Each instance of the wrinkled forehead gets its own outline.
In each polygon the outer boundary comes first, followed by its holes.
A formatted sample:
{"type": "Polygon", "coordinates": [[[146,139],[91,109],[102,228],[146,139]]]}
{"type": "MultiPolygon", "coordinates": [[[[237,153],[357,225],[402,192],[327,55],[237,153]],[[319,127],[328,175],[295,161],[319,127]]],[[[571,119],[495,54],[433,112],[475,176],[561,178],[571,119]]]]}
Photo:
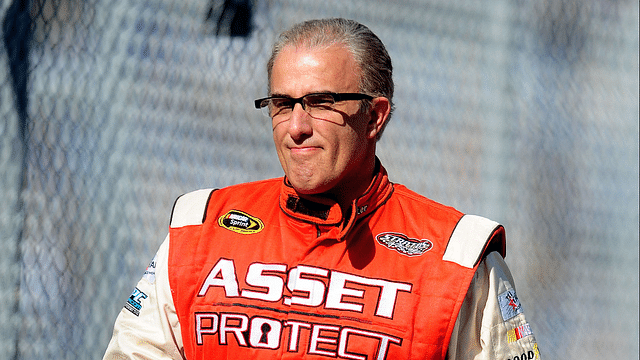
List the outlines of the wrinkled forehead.
{"type": "Polygon", "coordinates": [[[328,81],[336,81],[341,78],[344,81],[351,80],[356,82],[358,88],[360,87],[362,74],[361,68],[349,48],[344,44],[340,42],[324,43],[316,44],[314,43],[304,42],[299,44],[290,44],[282,47],[276,56],[272,60],[271,66],[269,70],[268,88],[270,94],[273,93],[273,86],[280,81],[283,77],[288,78],[296,76],[307,76],[314,75],[319,78],[324,78],[328,81]]]}

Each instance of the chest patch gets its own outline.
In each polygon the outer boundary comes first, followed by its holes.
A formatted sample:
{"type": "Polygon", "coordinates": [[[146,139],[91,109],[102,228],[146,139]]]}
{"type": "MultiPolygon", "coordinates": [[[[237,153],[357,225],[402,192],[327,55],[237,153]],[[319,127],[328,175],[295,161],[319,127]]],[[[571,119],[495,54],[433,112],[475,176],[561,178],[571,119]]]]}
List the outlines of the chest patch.
{"type": "Polygon", "coordinates": [[[376,240],[382,245],[388,248],[396,251],[404,255],[411,256],[418,256],[423,254],[430,250],[433,246],[433,244],[430,240],[424,239],[423,240],[413,239],[401,233],[385,232],[376,236],[376,240]]]}
{"type": "Polygon", "coordinates": [[[242,234],[252,234],[260,232],[264,227],[264,223],[260,219],[238,210],[231,210],[219,218],[218,221],[219,226],[231,231],[242,234]]]}

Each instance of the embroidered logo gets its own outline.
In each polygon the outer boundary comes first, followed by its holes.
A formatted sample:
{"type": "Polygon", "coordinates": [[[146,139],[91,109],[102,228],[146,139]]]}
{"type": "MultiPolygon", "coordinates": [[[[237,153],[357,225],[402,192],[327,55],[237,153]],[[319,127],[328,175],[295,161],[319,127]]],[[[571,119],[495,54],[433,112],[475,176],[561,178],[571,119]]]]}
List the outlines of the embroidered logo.
{"type": "Polygon", "coordinates": [[[398,233],[386,232],[388,233],[382,233],[376,236],[376,240],[381,244],[402,254],[409,256],[419,256],[430,250],[433,246],[432,241],[425,239],[421,240],[409,238],[408,236],[398,233]]]}
{"type": "Polygon", "coordinates": [[[511,289],[503,293],[498,296],[498,301],[504,322],[510,319],[523,312],[522,307],[518,298],[516,294],[515,290],[511,289]]]}
{"type": "Polygon", "coordinates": [[[124,307],[132,313],[138,317],[142,308],[142,300],[148,297],[145,293],[141,291],[136,287],[127,301],[124,307]]]}
{"type": "Polygon", "coordinates": [[[231,231],[242,234],[253,234],[261,231],[264,227],[263,222],[257,218],[238,210],[231,210],[218,219],[218,224],[222,227],[231,231]]]}
{"type": "Polygon", "coordinates": [[[143,278],[150,282],[152,285],[155,281],[156,277],[156,268],[157,254],[152,260],[151,262],[146,269],[144,273],[143,278]]]}
{"type": "Polygon", "coordinates": [[[527,323],[516,328],[508,331],[507,333],[508,343],[512,343],[522,338],[529,336],[533,334],[531,330],[530,325],[527,323]]]}

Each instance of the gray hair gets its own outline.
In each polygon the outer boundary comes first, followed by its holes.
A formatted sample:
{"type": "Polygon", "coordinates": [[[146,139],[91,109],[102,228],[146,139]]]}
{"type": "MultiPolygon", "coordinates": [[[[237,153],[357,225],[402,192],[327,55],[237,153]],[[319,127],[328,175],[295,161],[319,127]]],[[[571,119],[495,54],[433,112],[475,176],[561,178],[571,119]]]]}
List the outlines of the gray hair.
{"type": "MultiPolygon", "coordinates": [[[[392,66],[391,59],[382,41],[367,27],[355,21],[341,18],[332,18],[306,21],[295,25],[281,34],[273,46],[271,56],[267,64],[269,95],[271,91],[271,83],[272,69],[276,58],[286,46],[303,46],[307,48],[327,47],[333,45],[344,45],[350,52],[361,70],[360,92],[376,97],[385,97],[389,100],[392,112],[394,107],[392,102],[394,87],[392,76],[392,66]]],[[[378,140],[382,134],[383,126],[378,135],[378,140]]]]}

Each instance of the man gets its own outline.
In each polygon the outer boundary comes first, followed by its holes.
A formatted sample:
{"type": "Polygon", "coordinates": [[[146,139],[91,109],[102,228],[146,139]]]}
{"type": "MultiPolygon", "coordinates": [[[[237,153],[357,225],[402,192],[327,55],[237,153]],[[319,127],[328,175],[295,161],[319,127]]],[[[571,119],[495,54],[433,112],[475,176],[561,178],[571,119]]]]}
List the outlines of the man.
{"type": "Polygon", "coordinates": [[[180,197],[174,206],[169,235],[119,315],[105,358],[282,359],[539,359],[538,349],[515,292],[513,280],[502,258],[505,248],[504,229],[497,223],[438,204],[388,180],[387,172],[375,156],[376,144],[392,112],[393,82],[391,60],[379,39],[367,27],[349,20],[331,19],[300,23],[280,36],[268,65],[269,97],[256,100],[256,107],[265,109],[272,120],[274,144],[286,177],[212,190],[200,190],[180,197]]]}

